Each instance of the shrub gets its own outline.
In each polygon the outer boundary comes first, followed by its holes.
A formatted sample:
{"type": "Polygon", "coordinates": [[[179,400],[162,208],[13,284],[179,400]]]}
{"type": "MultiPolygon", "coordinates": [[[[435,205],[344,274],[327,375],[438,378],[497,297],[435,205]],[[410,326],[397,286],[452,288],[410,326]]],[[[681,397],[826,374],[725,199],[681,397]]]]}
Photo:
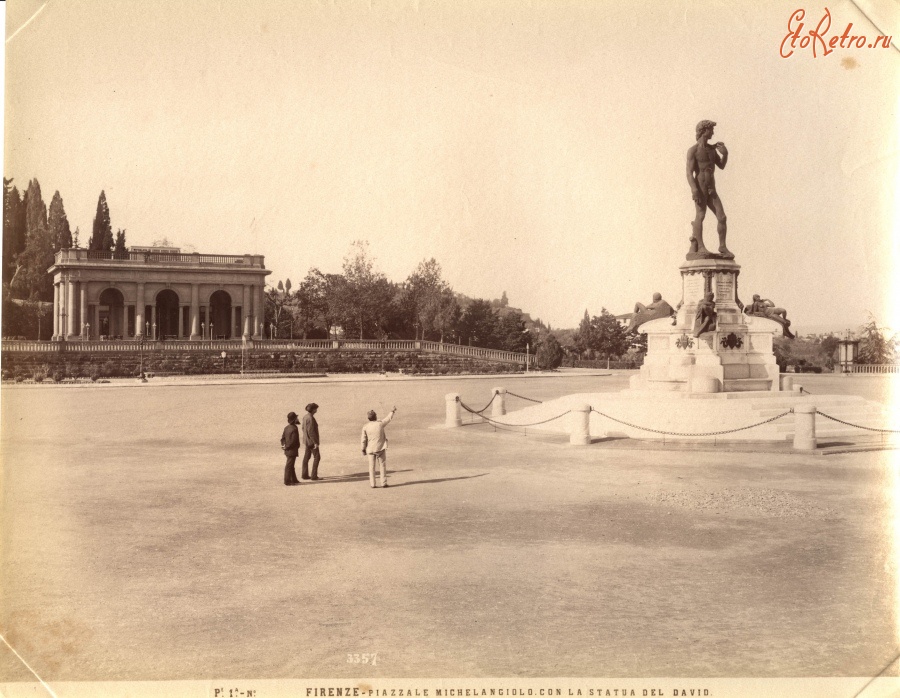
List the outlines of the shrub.
{"type": "Polygon", "coordinates": [[[34,381],[39,383],[46,379],[48,375],[48,371],[47,367],[43,366],[42,367],[35,369],[32,374],[32,378],[34,381]]]}
{"type": "Polygon", "coordinates": [[[52,378],[55,383],[60,383],[65,376],[63,372],[58,369],[52,373],[52,378]]]}
{"type": "Polygon", "coordinates": [[[101,376],[99,367],[94,366],[91,367],[90,376],[89,376],[92,382],[96,382],[101,376]]]}
{"type": "Polygon", "coordinates": [[[558,368],[561,365],[564,353],[558,340],[553,334],[548,333],[541,336],[535,356],[535,361],[536,367],[545,370],[558,368]]]}

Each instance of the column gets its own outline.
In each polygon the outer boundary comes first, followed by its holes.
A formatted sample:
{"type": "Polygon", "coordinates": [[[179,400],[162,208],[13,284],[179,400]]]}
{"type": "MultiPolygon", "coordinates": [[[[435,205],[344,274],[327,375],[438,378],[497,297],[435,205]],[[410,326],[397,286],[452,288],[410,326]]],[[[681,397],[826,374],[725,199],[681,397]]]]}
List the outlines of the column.
{"type": "Polygon", "coordinates": [[[67,305],[66,298],[67,282],[63,276],[60,283],[60,293],[59,338],[61,339],[65,339],[67,324],[66,320],[67,316],[67,305]]]}
{"type": "Polygon", "coordinates": [[[129,306],[125,303],[123,303],[122,310],[122,332],[121,334],[123,339],[127,339],[129,337],[128,332],[128,308],[129,306]]]}
{"type": "Polygon", "coordinates": [[[816,406],[808,404],[794,406],[795,430],[793,446],[795,450],[815,450],[817,447],[817,442],[815,428],[816,406]]]}
{"type": "Polygon", "coordinates": [[[493,389],[492,406],[492,411],[491,416],[494,417],[504,416],[506,413],[505,396],[506,398],[506,389],[501,387],[493,389]]]}
{"type": "Polygon", "coordinates": [[[226,337],[235,337],[235,327],[237,320],[237,306],[232,303],[231,310],[230,325],[229,329],[225,334],[226,337]]]}
{"type": "Polygon", "coordinates": [[[183,339],[183,311],[185,306],[179,302],[177,317],[177,337],[179,340],[183,339]]]}
{"type": "Polygon", "coordinates": [[[200,339],[199,314],[199,289],[198,284],[191,284],[191,296],[190,319],[190,328],[191,326],[190,339],[193,340],[200,339]]]}
{"type": "Polygon", "coordinates": [[[85,324],[88,323],[87,306],[87,290],[85,282],[80,282],[80,308],[79,319],[80,325],[78,328],[78,334],[84,336],[85,328],[85,324]]]}
{"type": "Polygon", "coordinates": [[[584,404],[582,405],[577,405],[571,408],[570,436],[569,443],[572,445],[586,445],[590,444],[590,432],[589,425],[591,406],[584,404]]]}
{"type": "Polygon", "coordinates": [[[70,279],[67,284],[66,294],[67,298],[67,325],[66,334],[67,338],[76,334],[75,327],[75,282],[70,279]]]}
{"type": "Polygon", "coordinates": [[[462,423],[460,406],[459,401],[459,395],[456,393],[450,393],[445,395],[445,428],[449,428],[460,427],[462,423]]]}
{"type": "Polygon", "coordinates": [[[143,336],[146,330],[144,317],[145,307],[145,285],[141,282],[137,282],[136,305],[136,337],[139,338],[143,336]]]}
{"type": "Polygon", "coordinates": [[[251,327],[252,315],[250,301],[250,287],[245,285],[243,288],[243,306],[244,328],[243,335],[245,339],[250,337],[251,333],[251,327]]]}
{"type": "Polygon", "coordinates": [[[100,330],[99,323],[99,304],[92,306],[92,331],[94,335],[99,337],[100,330]]]}
{"type": "Polygon", "coordinates": [[[60,291],[59,284],[55,282],[54,287],[53,316],[53,334],[52,339],[56,340],[59,334],[60,318],[60,291]]]}
{"type": "Polygon", "coordinates": [[[253,286],[254,300],[254,338],[261,339],[263,338],[264,316],[262,286],[253,286]]]}

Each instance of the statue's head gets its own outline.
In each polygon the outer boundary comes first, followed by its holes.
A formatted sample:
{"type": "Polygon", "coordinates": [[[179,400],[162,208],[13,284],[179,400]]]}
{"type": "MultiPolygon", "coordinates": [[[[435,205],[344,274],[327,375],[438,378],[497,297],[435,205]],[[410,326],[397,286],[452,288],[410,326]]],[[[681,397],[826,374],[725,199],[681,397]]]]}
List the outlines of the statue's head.
{"type": "Polygon", "coordinates": [[[712,292],[707,292],[705,295],[705,300],[709,301],[713,301],[714,297],[714,293],[712,292]]]}
{"type": "Polygon", "coordinates": [[[652,298],[654,302],[660,301],[662,300],[662,296],[659,292],[655,292],[654,294],[653,292],[652,298]]]}
{"type": "Polygon", "coordinates": [[[754,294],[753,297],[753,301],[756,302],[760,301],[761,298],[759,294],[754,294]]]}
{"type": "Polygon", "coordinates": [[[716,122],[708,120],[702,120],[697,124],[695,132],[697,140],[699,139],[702,133],[708,129],[711,131],[716,126],[716,122]]]}

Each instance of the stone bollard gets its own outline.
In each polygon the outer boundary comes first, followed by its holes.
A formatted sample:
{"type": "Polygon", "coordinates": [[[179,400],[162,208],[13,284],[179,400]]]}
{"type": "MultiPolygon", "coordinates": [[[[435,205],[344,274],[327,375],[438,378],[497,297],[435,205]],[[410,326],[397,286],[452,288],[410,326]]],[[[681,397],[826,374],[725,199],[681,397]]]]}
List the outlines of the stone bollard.
{"type": "Polygon", "coordinates": [[[791,392],[793,389],[793,377],[791,376],[784,375],[780,377],[781,383],[781,390],[784,391],[791,392]]]}
{"type": "Polygon", "coordinates": [[[583,404],[572,408],[571,426],[570,435],[570,445],[586,445],[590,444],[590,436],[589,423],[591,408],[589,405],[583,404]]]}
{"type": "Polygon", "coordinates": [[[493,417],[504,416],[506,412],[505,400],[506,390],[505,388],[494,388],[493,391],[494,398],[493,399],[491,415],[493,417]]]}
{"type": "Polygon", "coordinates": [[[446,408],[445,428],[459,427],[462,425],[461,410],[459,399],[459,395],[455,393],[445,394],[446,408]]]}
{"type": "Polygon", "coordinates": [[[815,432],[815,423],[816,407],[812,405],[802,404],[794,407],[795,421],[795,430],[793,447],[797,450],[814,450],[818,447],[815,432]]]}

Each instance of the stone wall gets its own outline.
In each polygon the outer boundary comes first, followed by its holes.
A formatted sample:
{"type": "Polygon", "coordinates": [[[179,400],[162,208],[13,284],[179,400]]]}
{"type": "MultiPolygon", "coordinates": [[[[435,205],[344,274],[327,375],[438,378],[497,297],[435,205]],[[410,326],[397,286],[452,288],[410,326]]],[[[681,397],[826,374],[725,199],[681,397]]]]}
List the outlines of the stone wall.
{"type": "MultiPolygon", "coordinates": [[[[277,351],[249,350],[244,353],[244,370],[255,372],[314,373],[370,373],[383,371],[422,374],[503,373],[521,371],[523,367],[476,358],[423,352],[319,351],[277,351]]],[[[49,377],[58,372],[64,377],[129,377],[138,375],[141,358],[137,352],[84,352],[68,351],[64,353],[31,353],[7,352],[2,355],[2,371],[5,378],[12,379],[17,373],[28,380],[36,370],[46,368],[49,377]]],[[[241,354],[229,351],[224,363],[219,351],[186,351],[168,350],[164,352],[144,352],[144,372],[180,375],[238,373],[241,369],[241,354]]]]}

